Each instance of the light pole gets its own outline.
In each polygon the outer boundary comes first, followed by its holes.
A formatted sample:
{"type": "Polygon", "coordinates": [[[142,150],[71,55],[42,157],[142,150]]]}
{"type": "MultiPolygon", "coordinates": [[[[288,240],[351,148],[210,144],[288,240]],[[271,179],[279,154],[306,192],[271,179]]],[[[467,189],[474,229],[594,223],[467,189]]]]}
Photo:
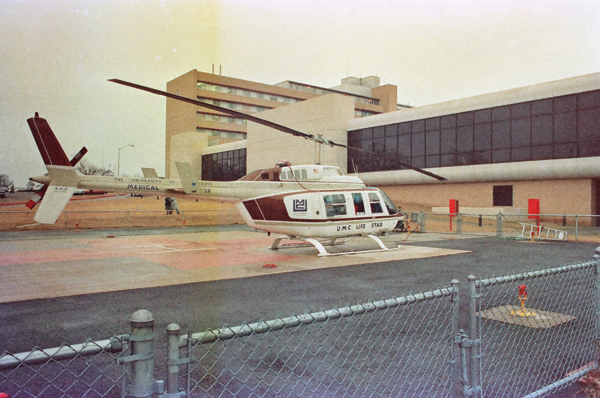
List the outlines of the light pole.
{"type": "Polygon", "coordinates": [[[120,174],[120,156],[121,150],[127,147],[134,147],[134,145],[132,144],[128,144],[118,149],[118,171],[117,175],[119,178],[120,174]]]}

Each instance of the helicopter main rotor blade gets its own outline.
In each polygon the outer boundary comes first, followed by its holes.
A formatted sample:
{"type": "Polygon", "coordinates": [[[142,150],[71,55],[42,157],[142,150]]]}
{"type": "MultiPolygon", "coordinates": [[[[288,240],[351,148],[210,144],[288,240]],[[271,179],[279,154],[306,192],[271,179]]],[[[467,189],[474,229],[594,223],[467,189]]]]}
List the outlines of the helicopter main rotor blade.
{"type": "Polygon", "coordinates": [[[323,143],[324,140],[311,134],[306,133],[260,118],[254,116],[249,114],[207,103],[191,98],[178,95],[129,82],[118,79],[110,79],[107,81],[127,86],[176,100],[185,102],[233,116],[246,119],[259,124],[263,125],[300,137],[323,143]]]}
{"type": "MultiPolygon", "coordinates": [[[[353,147],[323,138],[319,136],[299,131],[280,124],[276,123],[245,113],[211,104],[194,99],[136,84],[118,79],[109,79],[108,81],[173,99],[209,109],[236,117],[242,118],[295,136],[300,137],[331,146],[335,146],[389,159],[391,158],[382,154],[369,151],[359,148],[353,147]]],[[[405,168],[413,170],[441,181],[448,179],[401,161],[394,157],[393,160],[398,164],[405,168]]]]}

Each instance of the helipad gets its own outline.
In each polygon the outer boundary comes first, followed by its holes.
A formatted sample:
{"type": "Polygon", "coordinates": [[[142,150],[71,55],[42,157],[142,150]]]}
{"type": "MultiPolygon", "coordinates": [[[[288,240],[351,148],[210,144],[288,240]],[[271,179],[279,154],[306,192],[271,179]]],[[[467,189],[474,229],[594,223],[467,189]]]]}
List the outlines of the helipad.
{"type": "MultiPolygon", "coordinates": [[[[276,251],[268,249],[275,238],[264,233],[246,230],[198,231],[180,229],[175,232],[143,234],[130,230],[130,235],[111,235],[102,231],[55,237],[50,234],[43,234],[33,239],[0,241],[0,276],[3,286],[0,290],[0,303],[134,289],[257,276],[360,264],[460,254],[467,251],[413,246],[403,246],[396,250],[381,252],[325,257],[318,257],[315,247],[289,245],[276,251]]],[[[358,238],[332,250],[359,250],[376,248],[369,238],[358,238]]],[[[389,247],[396,247],[405,240],[406,234],[385,236],[382,240],[389,247]]]]}

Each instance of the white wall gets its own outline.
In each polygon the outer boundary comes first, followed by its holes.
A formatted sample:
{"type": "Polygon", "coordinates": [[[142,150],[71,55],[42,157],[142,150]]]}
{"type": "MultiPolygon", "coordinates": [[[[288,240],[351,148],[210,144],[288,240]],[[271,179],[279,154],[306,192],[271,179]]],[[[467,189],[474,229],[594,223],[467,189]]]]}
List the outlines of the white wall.
{"type": "MultiPolygon", "coordinates": [[[[343,144],[347,144],[347,123],[354,118],[354,102],[353,98],[336,94],[332,94],[308,100],[256,114],[255,116],[307,133],[315,134],[322,134],[324,138],[343,144]]],[[[278,131],[252,122],[248,122],[247,149],[247,171],[273,167],[278,160],[286,159],[295,165],[300,164],[315,164],[315,146],[314,142],[278,131]]],[[[347,160],[346,150],[342,148],[323,146],[322,151],[322,164],[337,165],[345,169],[347,160]]]]}

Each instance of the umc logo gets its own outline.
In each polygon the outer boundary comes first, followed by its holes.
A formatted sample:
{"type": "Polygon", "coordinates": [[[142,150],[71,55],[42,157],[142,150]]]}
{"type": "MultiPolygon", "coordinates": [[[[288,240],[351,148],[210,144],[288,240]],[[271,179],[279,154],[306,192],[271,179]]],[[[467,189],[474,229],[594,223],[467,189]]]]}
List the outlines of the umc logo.
{"type": "Polygon", "coordinates": [[[293,199],[293,211],[296,212],[306,212],[307,210],[307,199],[293,199]]]}

